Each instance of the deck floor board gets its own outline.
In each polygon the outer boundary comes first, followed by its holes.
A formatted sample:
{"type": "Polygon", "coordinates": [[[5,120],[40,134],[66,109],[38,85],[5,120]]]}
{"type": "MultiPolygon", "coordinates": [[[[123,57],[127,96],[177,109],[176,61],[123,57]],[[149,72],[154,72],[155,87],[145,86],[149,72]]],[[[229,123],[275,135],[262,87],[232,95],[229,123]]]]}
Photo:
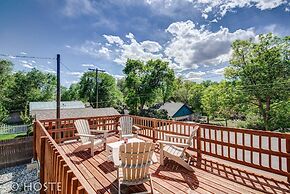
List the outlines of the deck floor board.
{"type": "MultiPolygon", "coordinates": [[[[152,176],[155,193],[232,193],[290,193],[290,186],[281,182],[269,179],[265,179],[260,177],[252,177],[252,174],[246,174],[246,178],[241,175],[245,173],[245,171],[235,172],[235,170],[217,166],[213,163],[209,166],[203,165],[204,167],[198,168],[194,168],[194,172],[190,172],[185,169],[174,162],[169,160],[164,167],[157,163],[151,166],[150,169],[152,176]]],[[[78,142],[77,142],[59,144],[63,150],[90,185],[97,193],[117,193],[118,189],[117,174],[116,170],[112,162],[108,161],[108,153],[105,151],[97,151],[94,157],[90,157],[90,151],[83,151],[76,153],[72,153],[75,148],[81,143],[78,142]]],[[[128,186],[122,185],[122,193],[126,193],[143,192],[150,189],[149,183],[144,183],[146,184],[135,186],[128,186]]],[[[118,136],[112,136],[108,138],[108,142],[113,142],[118,140],[118,136]]],[[[159,158],[158,149],[156,149],[157,154],[157,158],[159,158]]],[[[204,164],[208,164],[208,162],[203,160],[204,164]]]]}

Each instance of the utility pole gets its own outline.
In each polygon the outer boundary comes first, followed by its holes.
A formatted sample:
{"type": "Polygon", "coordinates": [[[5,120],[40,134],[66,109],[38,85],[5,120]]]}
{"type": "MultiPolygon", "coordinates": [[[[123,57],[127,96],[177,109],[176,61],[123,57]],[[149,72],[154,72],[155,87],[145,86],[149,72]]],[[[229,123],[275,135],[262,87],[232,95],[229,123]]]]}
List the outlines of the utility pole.
{"type": "Polygon", "coordinates": [[[96,69],[89,68],[90,71],[95,71],[96,77],[95,75],[96,79],[96,89],[95,87],[96,93],[96,108],[98,108],[98,73],[101,72],[106,72],[103,70],[99,70],[101,69],[95,68],[96,69]]]}
{"type": "Polygon", "coordinates": [[[61,99],[60,92],[60,54],[57,54],[57,92],[56,107],[57,109],[56,116],[58,122],[60,118],[60,103],[61,99]]]}

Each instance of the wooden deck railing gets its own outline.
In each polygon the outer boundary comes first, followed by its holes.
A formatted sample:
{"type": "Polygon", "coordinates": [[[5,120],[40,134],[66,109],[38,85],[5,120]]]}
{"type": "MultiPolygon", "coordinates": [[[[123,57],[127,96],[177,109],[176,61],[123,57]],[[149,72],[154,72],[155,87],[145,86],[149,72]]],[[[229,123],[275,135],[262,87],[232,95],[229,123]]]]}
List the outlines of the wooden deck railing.
{"type": "MultiPolygon", "coordinates": [[[[197,152],[197,158],[199,162],[203,155],[207,155],[254,168],[266,171],[287,177],[290,183],[290,134],[286,134],[271,132],[254,130],[223,127],[203,124],[198,124],[200,127],[191,149],[197,152]]],[[[64,159],[59,163],[68,167],[62,168],[74,172],[74,170],[69,170],[70,166],[65,159],[66,157],[62,155],[61,151],[58,151],[57,144],[66,140],[76,139],[75,132],[73,125],[74,121],[79,118],[62,119],[58,122],[55,120],[44,120],[36,123],[35,144],[36,157],[40,159],[41,148],[45,150],[45,153],[53,154],[57,153],[59,155],[53,157],[59,157],[64,159]],[[46,146],[44,149],[40,141],[41,137],[46,137],[44,141],[46,146]]],[[[189,123],[149,118],[136,116],[132,116],[134,122],[140,129],[137,134],[150,138],[155,142],[158,140],[164,140],[164,134],[174,134],[182,136],[188,136],[197,123],[189,123]]],[[[97,117],[87,118],[92,128],[101,129],[105,129],[116,132],[120,115],[117,116],[97,117]]],[[[170,141],[177,141],[175,138],[170,141]]],[[[61,172],[55,169],[54,172],[61,172]]],[[[44,158],[49,156],[44,155],[44,158]]],[[[74,177],[78,178],[76,174],[74,177]]]]}
{"type": "Polygon", "coordinates": [[[40,182],[43,186],[40,194],[49,193],[78,194],[94,193],[90,186],[87,185],[86,181],[83,180],[83,177],[70,160],[60,148],[44,127],[38,120],[33,124],[35,125],[34,132],[35,158],[37,158],[40,164],[40,182]]]}

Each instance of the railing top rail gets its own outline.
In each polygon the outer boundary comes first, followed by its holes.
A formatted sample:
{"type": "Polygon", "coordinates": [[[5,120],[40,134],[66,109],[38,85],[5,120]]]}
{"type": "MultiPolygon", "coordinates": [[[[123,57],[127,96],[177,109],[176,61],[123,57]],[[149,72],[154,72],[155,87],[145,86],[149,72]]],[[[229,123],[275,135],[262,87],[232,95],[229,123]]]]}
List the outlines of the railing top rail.
{"type": "Polygon", "coordinates": [[[53,119],[42,119],[38,121],[40,122],[50,122],[63,121],[72,120],[85,119],[89,119],[104,118],[110,118],[119,117],[122,115],[112,115],[108,116],[102,116],[86,117],[79,117],[69,118],[53,119]]]}
{"type": "Polygon", "coordinates": [[[58,152],[62,157],[65,162],[72,171],[76,177],[88,193],[95,193],[95,191],[93,189],[87,182],[79,171],[74,165],[65,153],[58,145],[55,141],[50,135],[39,120],[36,120],[37,123],[41,128],[45,135],[50,141],[57,150],[58,152]]]}
{"type": "Polygon", "coordinates": [[[259,130],[252,129],[240,128],[236,128],[230,127],[220,126],[205,124],[200,124],[198,125],[205,128],[218,129],[223,130],[230,131],[234,132],[247,133],[255,135],[267,136],[276,137],[281,137],[286,139],[290,139],[290,134],[288,133],[284,133],[271,131],[259,130]]]}
{"type": "MultiPolygon", "coordinates": [[[[277,132],[260,130],[249,129],[241,128],[235,128],[231,127],[219,126],[207,124],[194,123],[194,122],[189,123],[180,121],[170,120],[160,119],[145,117],[133,115],[129,115],[133,117],[133,118],[137,118],[147,120],[151,120],[157,122],[163,122],[173,124],[179,124],[188,126],[193,125],[198,125],[202,127],[207,128],[223,130],[230,131],[234,132],[247,133],[255,135],[267,136],[278,137],[288,139],[290,139],[290,134],[277,132]]],[[[42,122],[51,122],[72,120],[83,119],[93,119],[104,118],[102,119],[109,118],[120,117],[123,115],[112,115],[110,116],[106,116],[86,117],[68,118],[58,119],[60,120],[55,119],[41,120],[38,121],[42,122]]]]}

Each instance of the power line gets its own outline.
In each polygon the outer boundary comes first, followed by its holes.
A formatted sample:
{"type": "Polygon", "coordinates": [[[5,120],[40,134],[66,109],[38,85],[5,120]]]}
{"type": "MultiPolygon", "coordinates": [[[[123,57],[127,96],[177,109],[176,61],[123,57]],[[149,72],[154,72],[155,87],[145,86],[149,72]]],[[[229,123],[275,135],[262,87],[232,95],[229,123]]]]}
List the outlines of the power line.
{"type": "Polygon", "coordinates": [[[4,57],[17,58],[25,58],[34,59],[49,60],[56,60],[56,58],[50,57],[42,57],[34,56],[20,55],[12,55],[0,53],[0,56],[4,57]]]}
{"type": "Polygon", "coordinates": [[[68,71],[73,72],[69,67],[64,64],[65,63],[60,62],[68,71]]]}

